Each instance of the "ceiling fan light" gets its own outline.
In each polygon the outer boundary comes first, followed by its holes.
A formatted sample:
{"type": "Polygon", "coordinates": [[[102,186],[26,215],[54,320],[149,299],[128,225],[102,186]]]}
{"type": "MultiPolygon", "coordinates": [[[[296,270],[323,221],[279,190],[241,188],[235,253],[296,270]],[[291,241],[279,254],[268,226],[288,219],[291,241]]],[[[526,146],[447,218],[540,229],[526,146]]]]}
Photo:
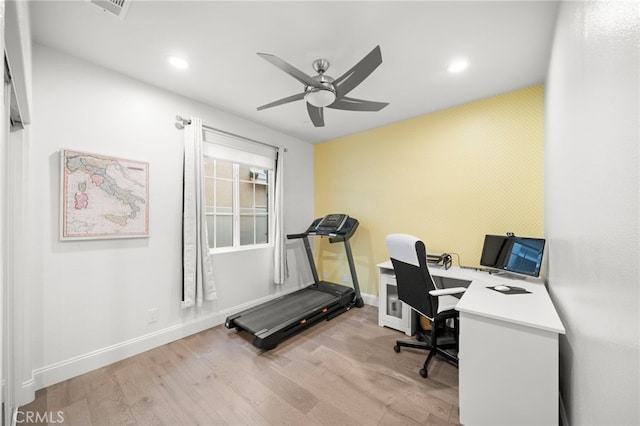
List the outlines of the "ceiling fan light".
{"type": "Polygon", "coordinates": [[[305,95],[305,101],[312,105],[316,107],[325,107],[331,105],[336,99],[335,92],[329,89],[310,88],[305,95]]]}

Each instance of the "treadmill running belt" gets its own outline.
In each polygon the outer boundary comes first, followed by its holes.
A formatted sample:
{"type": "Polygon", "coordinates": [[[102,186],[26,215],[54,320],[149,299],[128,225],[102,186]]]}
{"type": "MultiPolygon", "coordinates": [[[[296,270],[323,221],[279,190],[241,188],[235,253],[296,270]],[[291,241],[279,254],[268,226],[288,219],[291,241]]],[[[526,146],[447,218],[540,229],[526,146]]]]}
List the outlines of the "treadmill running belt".
{"type": "Polygon", "coordinates": [[[266,305],[260,305],[250,312],[235,319],[235,324],[252,333],[255,333],[262,330],[267,330],[292,320],[296,320],[301,317],[310,312],[315,308],[322,308],[330,302],[336,300],[336,296],[309,288],[305,288],[276,299],[266,305]]]}

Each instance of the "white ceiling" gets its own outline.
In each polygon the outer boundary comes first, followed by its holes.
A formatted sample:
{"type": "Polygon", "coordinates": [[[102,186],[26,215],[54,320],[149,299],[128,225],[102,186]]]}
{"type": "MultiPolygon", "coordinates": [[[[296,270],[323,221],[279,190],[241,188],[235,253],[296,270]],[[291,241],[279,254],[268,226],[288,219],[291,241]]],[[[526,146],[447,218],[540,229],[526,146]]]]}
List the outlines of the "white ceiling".
{"type": "Polygon", "coordinates": [[[373,1],[284,1],[169,1],[133,0],[123,21],[85,0],[66,1],[40,0],[30,4],[34,41],[69,53],[151,84],[202,102],[309,142],[315,143],[362,131],[541,82],[545,80],[557,10],[557,2],[551,1],[373,1]],[[325,109],[325,128],[315,128],[310,121],[303,100],[261,111],[255,110],[258,106],[304,91],[301,83],[258,56],[257,52],[273,54],[310,75],[315,75],[311,63],[318,58],[329,59],[331,66],[327,73],[337,79],[377,45],[381,47],[383,62],[368,78],[350,93],[350,97],[391,103],[380,112],[360,112],[325,109]],[[447,66],[457,58],[466,58],[470,64],[465,73],[449,74],[447,66]],[[169,55],[183,56],[191,64],[188,70],[177,70],[166,62],[169,55]]]}

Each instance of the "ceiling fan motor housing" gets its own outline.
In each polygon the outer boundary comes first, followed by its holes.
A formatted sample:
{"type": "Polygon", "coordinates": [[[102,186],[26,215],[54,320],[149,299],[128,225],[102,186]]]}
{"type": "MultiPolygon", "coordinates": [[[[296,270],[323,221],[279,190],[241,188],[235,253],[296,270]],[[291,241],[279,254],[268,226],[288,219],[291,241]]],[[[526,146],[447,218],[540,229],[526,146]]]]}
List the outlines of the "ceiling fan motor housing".
{"type": "Polygon", "coordinates": [[[324,59],[318,59],[312,64],[318,74],[312,78],[319,82],[324,88],[309,86],[311,85],[305,87],[305,100],[310,104],[317,107],[324,107],[332,104],[336,99],[336,91],[332,83],[335,80],[330,76],[323,74],[329,68],[329,62],[324,59]]]}
{"type": "MultiPolygon", "coordinates": [[[[324,59],[319,59],[314,62],[314,68],[318,74],[312,78],[317,81],[327,88],[327,89],[335,94],[335,88],[333,85],[334,78],[328,75],[323,74],[325,73],[329,66],[329,62],[324,59]]],[[[306,89],[308,91],[311,89],[323,90],[320,88],[315,88],[311,86],[307,86],[306,89]]]]}

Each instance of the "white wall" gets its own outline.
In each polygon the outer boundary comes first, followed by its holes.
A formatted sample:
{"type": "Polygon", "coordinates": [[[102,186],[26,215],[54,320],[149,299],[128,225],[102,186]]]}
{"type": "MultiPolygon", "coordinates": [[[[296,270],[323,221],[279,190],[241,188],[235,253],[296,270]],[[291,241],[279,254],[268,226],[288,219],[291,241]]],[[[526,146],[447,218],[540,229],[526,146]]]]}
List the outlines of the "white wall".
{"type": "Polygon", "coordinates": [[[303,232],[313,219],[313,145],[286,136],[194,101],[164,91],[37,44],[33,51],[33,118],[30,163],[29,204],[29,234],[34,249],[30,259],[30,284],[33,288],[32,319],[34,326],[33,348],[36,385],[40,388],[191,333],[222,323],[226,316],[249,304],[281,291],[289,291],[311,281],[306,264],[297,269],[298,245],[290,246],[289,255],[292,277],[282,290],[272,284],[271,249],[262,249],[214,256],[218,300],[199,309],[181,310],[181,214],[182,132],[174,128],[175,114],[200,116],[205,124],[269,143],[287,147],[285,177],[285,233],[303,232]],[[58,240],[60,185],[59,149],[65,148],[150,162],[150,238],[133,239],[63,242],[58,240]],[[147,324],[147,310],[159,308],[159,322],[147,324]]]}
{"type": "Polygon", "coordinates": [[[639,112],[640,76],[639,57],[640,11],[638,2],[586,2],[563,2],[560,9],[546,89],[545,128],[545,233],[549,243],[548,285],[567,331],[560,344],[561,393],[567,421],[572,425],[640,425],[640,385],[639,328],[640,324],[639,165],[639,112]]]}

